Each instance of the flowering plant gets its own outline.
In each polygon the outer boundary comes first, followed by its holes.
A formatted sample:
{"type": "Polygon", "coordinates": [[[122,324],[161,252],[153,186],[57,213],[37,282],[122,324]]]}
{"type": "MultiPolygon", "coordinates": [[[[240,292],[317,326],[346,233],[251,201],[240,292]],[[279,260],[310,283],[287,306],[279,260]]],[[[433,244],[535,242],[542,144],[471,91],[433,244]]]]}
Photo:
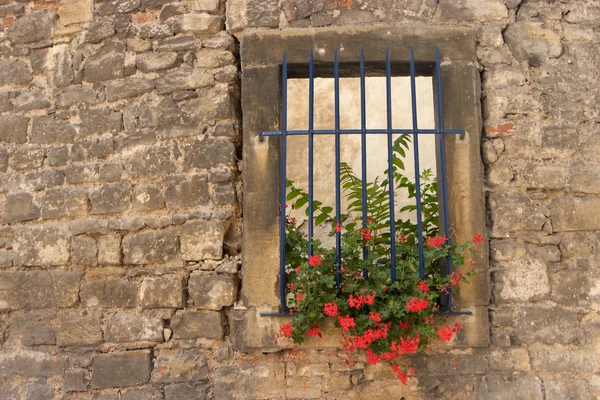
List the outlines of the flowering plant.
{"type": "MultiPolygon", "coordinates": [[[[341,235],[340,267],[338,272],[336,247],[327,247],[318,239],[312,239],[313,252],[309,254],[307,238],[291,215],[286,220],[286,268],[288,273],[287,304],[293,316],[292,322],[280,324],[279,338],[290,338],[296,343],[302,343],[306,335],[322,337],[319,324],[324,317],[333,317],[342,331],[342,345],[348,355],[365,351],[367,363],[375,364],[385,360],[390,361],[399,379],[405,384],[414,371],[402,371],[395,361],[400,355],[413,353],[427,346],[433,339],[449,341],[460,328],[458,323],[453,326],[436,323],[442,295],[452,290],[458,291],[460,282],[468,283],[469,274],[463,275],[458,268],[448,276],[441,273],[440,263],[449,256],[453,266],[462,266],[468,256],[472,263],[476,255],[475,244],[484,240],[480,234],[465,243],[449,242],[445,235],[440,235],[438,228],[437,195],[436,185],[429,170],[421,175],[421,189],[423,217],[422,231],[424,236],[423,257],[425,275],[420,278],[417,227],[409,220],[396,219],[396,235],[393,239],[396,250],[396,281],[391,280],[388,180],[367,183],[367,224],[362,226],[362,183],[346,164],[342,164],[341,181],[345,196],[349,200],[348,213],[337,222],[330,214],[334,210],[315,200],[314,209],[317,225],[333,220],[330,236],[341,235]],[[340,285],[335,281],[338,273],[340,285]]],[[[394,159],[393,177],[396,188],[406,190],[409,198],[415,196],[416,186],[402,174],[403,166],[399,157],[394,159]]],[[[306,193],[288,181],[288,201],[292,200],[292,210],[303,206],[309,201],[306,193]]],[[[407,148],[407,137],[401,136],[395,143],[394,152],[403,154],[402,147],[407,148]]],[[[413,205],[399,211],[415,211],[413,205]]]]}

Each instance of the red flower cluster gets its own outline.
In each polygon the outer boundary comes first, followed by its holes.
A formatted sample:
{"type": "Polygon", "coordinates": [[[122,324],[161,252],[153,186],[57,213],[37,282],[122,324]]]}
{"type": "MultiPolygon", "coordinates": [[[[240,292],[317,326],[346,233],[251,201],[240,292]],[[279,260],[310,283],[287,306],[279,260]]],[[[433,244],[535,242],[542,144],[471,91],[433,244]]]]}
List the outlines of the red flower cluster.
{"type": "Polygon", "coordinates": [[[292,323],[284,323],[280,325],[279,334],[280,337],[292,337],[292,333],[294,328],[292,327],[292,323]]]}
{"type": "Polygon", "coordinates": [[[408,378],[412,377],[414,374],[414,368],[411,368],[408,375],[403,373],[400,371],[400,367],[397,365],[393,365],[392,367],[395,372],[397,372],[397,377],[402,383],[406,385],[407,383],[408,378]]]}
{"type": "Polygon", "coordinates": [[[346,317],[338,316],[338,322],[342,329],[347,332],[350,328],[355,327],[356,327],[356,324],[354,318],[353,318],[348,315],[344,316],[346,317]]]}
{"type": "Polygon", "coordinates": [[[307,334],[310,336],[317,336],[320,338],[322,338],[322,334],[318,329],[319,326],[317,322],[313,323],[313,327],[310,329],[308,329],[307,334]]]}
{"type": "Polygon", "coordinates": [[[440,247],[446,243],[447,243],[448,239],[445,235],[440,236],[436,235],[437,236],[427,238],[426,246],[431,247],[440,247]]]}
{"type": "Polygon", "coordinates": [[[452,285],[455,286],[459,285],[462,281],[462,276],[460,270],[456,270],[455,272],[452,272],[450,276],[452,285]]]}
{"type": "Polygon", "coordinates": [[[300,303],[304,298],[305,296],[304,292],[298,292],[296,295],[296,302],[300,303]]]}
{"type": "Polygon", "coordinates": [[[381,323],[382,319],[381,320],[381,315],[380,313],[376,313],[372,311],[371,311],[369,315],[369,319],[376,323],[381,323]]]}
{"type": "Polygon", "coordinates": [[[342,344],[346,351],[354,351],[358,349],[367,349],[374,341],[387,338],[388,333],[390,324],[380,324],[381,328],[375,329],[369,329],[365,330],[363,335],[359,336],[353,336],[346,339],[342,344]]]}
{"type": "Polygon", "coordinates": [[[361,228],[360,235],[367,241],[369,241],[371,237],[371,231],[367,229],[363,228],[362,230],[361,228]]]}
{"type": "Polygon", "coordinates": [[[425,281],[420,281],[419,286],[418,284],[418,289],[425,293],[427,293],[430,289],[428,285],[427,285],[425,281]]]}
{"type": "Polygon", "coordinates": [[[320,256],[318,255],[313,255],[309,257],[309,265],[312,267],[321,266],[322,264],[322,260],[320,256]]]}
{"type": "Polygon", "coordinates": [[[477,234],[479,235],[474,236],[473,241],[474,244],[477,244],[482,242],[483,241],[483,237],[482,234],[477,234]]]}
{"type": "Polygon", "coordinates": [[[326,315],[330,317],[334,317],[338,315],[339,309],[338,311],[338,306],[335,302],[331,302],[329,303],[325,303],[324,306],[323,310],[326,315]]]}
{"type": "Polygon", "coordinates": [[[372,295],[359,295],[361,294],[350,295],[348,300],[347,301],[350,307],[358,309],[363,305],[372,305],[374,301],[376,294],[374,291],[372,295]]]}
{"type": "Polygon", "coordinates": [[[341,232],[341,231],[343,228],[343,226],[338,222],[336,222],[335,229],[334,227],[335,232],[341,232]]]}
{"type": "Polygon", "coordinates": [[[452,328],[448,326],[440,327],[438,330],[437,335],[439,339],[439,340],[446,341],[451,341],[453,336],[456,332],[460,331],[460,323],[456,322],[454,328],[452,328]]]}
{"type": "Polygon", "coordinates": [[[429,304],[427,300],[419,298],[414,297],[408,301],[406,307],[405,307],[407,311],[414,312],[419,312],[428,308],[429,304]]]}

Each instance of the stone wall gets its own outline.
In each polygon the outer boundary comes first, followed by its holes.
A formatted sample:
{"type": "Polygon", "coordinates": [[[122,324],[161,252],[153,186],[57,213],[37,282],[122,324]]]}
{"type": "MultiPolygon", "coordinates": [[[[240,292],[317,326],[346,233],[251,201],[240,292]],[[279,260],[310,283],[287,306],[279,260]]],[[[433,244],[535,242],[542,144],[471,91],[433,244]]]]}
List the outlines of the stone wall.
{"type": "Polygon", "coordinates": [[[172,2],[168,0],[78,0],[22,1],[0,0],[0,68],[0,187],[2,209],[0,235],[0,399],[285,399],[308,398],[342,399],[419,398],[444,399],[600,399],[600,212],[600,115],[598,111],[600,55],[600,5],[590,1],[438,0],[201,0],[172,2]],[[490,301],[490,347],[486,349],[453,349],[411,359],[420,375],[404,387],[385,366],[348,365],[340,352],[332,350],[302,350],[263,354],[243,354],[232,348],[229,316],[238,294],[241,207],[240,116],[237,39],[250,29],[378,24],[468,25],[477,32],[484,124],[482,156],[486,166],[486,183],[493,291],[490,301]]]}

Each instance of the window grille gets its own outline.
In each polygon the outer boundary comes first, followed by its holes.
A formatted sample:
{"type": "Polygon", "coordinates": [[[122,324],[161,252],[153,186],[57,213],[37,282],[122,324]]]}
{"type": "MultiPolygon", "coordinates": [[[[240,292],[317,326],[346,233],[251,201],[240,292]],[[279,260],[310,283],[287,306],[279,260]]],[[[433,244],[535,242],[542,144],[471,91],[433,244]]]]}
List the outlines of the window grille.
{"type": "MultiPolygon", "coordinates": [[[[411,99],[412,129],[398,129],[392,126],[392,69],[389,48],[386,52],[385,70],[386,90],[387,129],[366,129],[366,80],[364,50],[360,51],[359,75],[360,79],[361,125],[360,129],[340,129],[340,63],[337,49],[334,55],[333,75],[334,79],[334,130],[314,129],[314,86],[315,72],[313,50],[310,51],[308,67],[309,93],[308,130],[287,130],[288,98],[288,77],[289,69],[286,51],[283,56],[281,105],[282,109],[280,130],[259,133],[259,140],[263,141],[265,136],[280,137],[280,186],[279,191],[280,219],[279,223],[280,237],[280,258],[279,287],[281,304],[280,313],[265,313],[261,316],[289,316],[286,303],[286,278],[285,261],[287,173],[287,137],[295,135],[304,135],[308,137],[308,256],[313,255],[314,221],[313,215],[314,173],[314,135],[335,135],[335,163],[336,223],[340,223],[341,212],[340,143],[341,135],[360,135],[361,143],[362,185],[362,228],[367,228],[367,135],[387,135],[387,150],[390,220],[390,276],[392,281],[396,280],[396,264],[394,198],[393,159],[393,135],[412,135],[414,168],[415,172],[417,235],[419,262],[419,273],[422,280],[425,273],[423,248],[422,211],[420,187],[419,146],[419,135],[435,135],[439,152],[438,165],[438,199],[441,211],[442,232],[448,236],[448,245],[450,245],[447,196],[446,164],[444,142],[444,135],[458,135],[463,139],[466,132],[462,129],[445,129],[443,121],[442,92],[440,58],[439,49],[436,48],[435,63],[433,70],[435,85],[435,99],[437,106],[436,125],[435,129],[422,129],[418,127],[417,119],[416,82],[416,70],[413,47],[410,47],[409,70],[411,99]]],[[[340,288],[341,250],[341,232],[335,232],[336,253],[336,285],[340,288]]],[[[469,312],[452,312],[452,287],[442,300],[444,314],[472,314],[469,312]]],[[[450,275],[452,269],[450,253],[445,260],[445,273],[450,275]]],[[[368,259],[368,246],[363,248],[363,260],[368,259]]],[[[368,271],[364,268],[363,277],[368,280],[368,271]]]]}

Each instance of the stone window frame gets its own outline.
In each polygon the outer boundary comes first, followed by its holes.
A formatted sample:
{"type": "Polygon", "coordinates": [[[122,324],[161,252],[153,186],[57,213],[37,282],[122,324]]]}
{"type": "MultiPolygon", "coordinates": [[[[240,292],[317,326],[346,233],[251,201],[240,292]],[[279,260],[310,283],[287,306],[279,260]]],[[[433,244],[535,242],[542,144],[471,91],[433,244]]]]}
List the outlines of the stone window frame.
{"type": "MultiPolygon", "coordinates": [[[[409,64],[409,48],[413,46],[417,62],[435,63],[435,47],[440,49],[442,60],[441,69],[445,128],[465,129],[466,137],[460,140],[456,134],[445,137],[447,170],[449,216],[451,223],[458,220],[457,240],[468,240],[480,233],[486,235],[484,186],[480,142],[482,128],[480,75],[476,65],[476,47],[475,34],[472,29],[456,27],[419,27],[411,26],[377,27],[326,28],[306,30],[260,31],[245,33],[241,40],[243,139],[243,181],[244,185],[243,218],[242,286],[240,300],[231,315],[232,338],[236,349],[246,352],[282,350],[273,339],[285,317],[262,317],[261,313],[277,313],[279,308],[279,218],[278,211],[279,169],[279,138],[270,137],[261,142],[258,137],[260,132],[279,129],[281,112],[281,65],[283,54],[286,49],[290,66],[308,65],[308,51],[313,48],[316,62],[332,64],[334,49],[340,49],[340,61],[358,64],[360,49],[364,49],[366,63],[383,63],[389,47],[393,69],[401,69],[409,64]]],[[[488,310],[490,296],[488,272],[488,248],[485,240],[482,255],[471,268],[478,272],[469,285],[462,285],[460,296],[454,296],[454,308],[461,311],[471,311],[470,315],[450,316],[450,320],[459,320],[464,327],[451,346],[464,347],[487,347],[489,343],[488,310]]],[[[322,326],[326,334],[323,339],[308,338],[303,347],[323,348],[340,346],[332,320],[328,320],[322,326]]]]}

